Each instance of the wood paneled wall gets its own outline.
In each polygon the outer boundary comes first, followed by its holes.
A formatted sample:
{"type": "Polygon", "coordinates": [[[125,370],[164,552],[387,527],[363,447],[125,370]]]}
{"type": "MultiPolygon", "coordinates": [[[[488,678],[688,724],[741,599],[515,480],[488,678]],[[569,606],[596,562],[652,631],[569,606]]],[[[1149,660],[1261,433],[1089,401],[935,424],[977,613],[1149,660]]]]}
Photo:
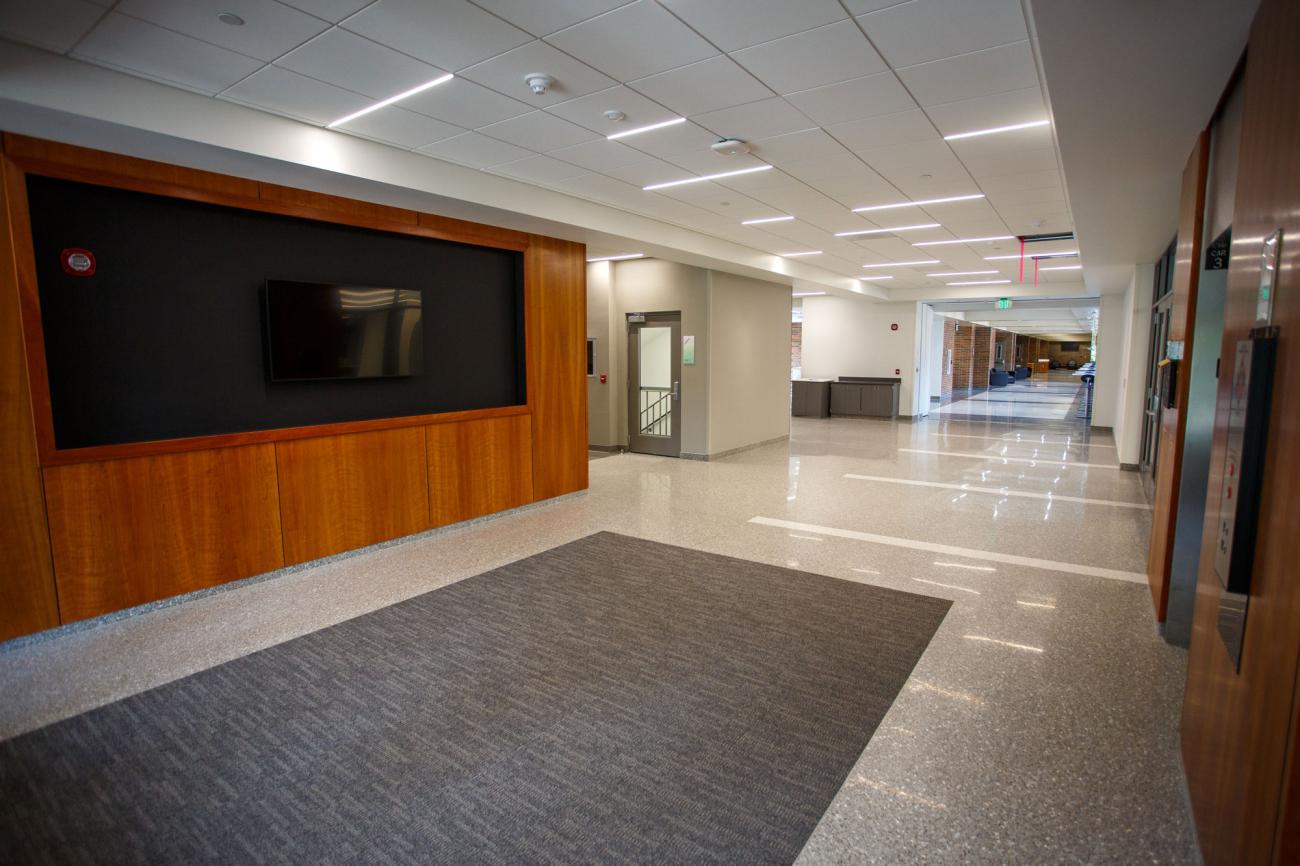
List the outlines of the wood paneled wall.
{"type": "MultiPolygon", "coordinates": [[[[1199,135],[1183,171],[1172,289],[1173,295],[1168,340],[1184,344],[1183,359],[1161,374],[1166,377],[1174,375],[1174,406],[1162,405],[1160,419],[1160,451],[1156,468],[1152,529],[1147,571],[1157,621],[1164,622],[1167,615],[1174,538],[1180,485],[1186,417],[1185,406],[1189,392],[1198,282],[1200,268],[1210,136],[1207,128],[1199,135]]],[[[1158,347],[1161,359],[1165,356],[1165,347],[1158,347]]]]}
{"type": "Polygon", "coordinates": [[[29,391],[14,250],[5,185],[0,186],[0,641],[58,625],[59,619],[45,511],[45,504],[38,463],[32,408],[29,391]]]}
{"type": "Polygon", "coordinates": [[[1273,322],[1280,332],[1259,525],[1240,671],[1235,670],[1216,629],[1221,587],[1213,566],[1231,376],[1219,377],[1210,479],[1182,722],[1183,757],[1202,848],[1207,864],[1294,864],[1300,856],[1300,741],[1297,667],[1300,656],[1300,531],[1300,379],[1300,135],[1300,56],[1294,48],[1300,29],[1300,5],[1291,0],[1263,0],[1251,31],[1245,67],[1243,115],[1224,337],[1219,356],[1230,371],[1236,342],[1244,338],[1253,324],[1263,239],[1279,227],[1283,230],[1273,322]]]}
{"type": "Polygon", "coordinates": [[[584,489],[587,485],[585,354],[585,248],[578,243],[7,134],[3,138],[4,199],[0,203],[0,401],[0,485],[0,640],[584,489]],[[59,451],[53,438],[25,191],[26,172],[281,214],[523,251],[528,403],[522,406],[59,451]]]}

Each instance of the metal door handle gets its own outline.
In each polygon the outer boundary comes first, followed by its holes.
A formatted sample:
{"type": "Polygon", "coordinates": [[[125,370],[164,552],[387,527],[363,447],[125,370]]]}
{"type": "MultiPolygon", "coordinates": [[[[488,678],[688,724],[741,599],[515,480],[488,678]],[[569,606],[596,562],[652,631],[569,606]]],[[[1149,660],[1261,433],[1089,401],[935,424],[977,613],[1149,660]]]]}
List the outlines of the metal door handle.
{"type": "Polygon", "coordinates": [[[674,400],[680,400],[680,381],[674,381],[672,391],[672,396],[674,400]]]}

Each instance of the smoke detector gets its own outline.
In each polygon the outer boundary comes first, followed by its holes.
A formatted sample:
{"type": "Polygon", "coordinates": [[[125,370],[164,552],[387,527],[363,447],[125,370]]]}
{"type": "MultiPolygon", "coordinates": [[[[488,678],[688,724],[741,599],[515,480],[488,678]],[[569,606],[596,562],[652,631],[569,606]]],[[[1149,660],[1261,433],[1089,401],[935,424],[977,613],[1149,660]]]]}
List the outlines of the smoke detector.
{"type": "Polygon", "coordinates": [[[533,94],[538,96],[546,94],[551,86],[555,83],[555,77],[541,73],[530,73],[524,76],[524,79],[533,94]]]}
{"type": "Polygon", "coordinates": [[[626,119],[626,113],[614,109],[603,112],[603,116],[608,120],[612,122],[620,122],[626,119]]]}
{"type": "Polygon", "coordinates": [[[750,145],[742,140],[731,138],[726,138],[718,141],[711,145],[711,149],[717,154],[727,156],[735,156],[749,153],[752,149],[750,145]]]}

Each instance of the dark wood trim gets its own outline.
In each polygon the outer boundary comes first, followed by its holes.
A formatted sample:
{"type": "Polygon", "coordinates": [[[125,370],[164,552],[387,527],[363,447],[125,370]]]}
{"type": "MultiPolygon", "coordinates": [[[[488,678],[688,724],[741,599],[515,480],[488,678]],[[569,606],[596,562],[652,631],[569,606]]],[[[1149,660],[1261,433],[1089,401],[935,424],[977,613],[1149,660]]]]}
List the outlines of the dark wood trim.
{"type": "Polygon", "coordinates": [[[43,466],[52,466],[242,446],[401,428],[433,425],[530,414],[528,405],[512,406],[423,415],[376,419],[195,437],[54,450],[41,456],[43,466]]]}
{"type": "MultiPolygon", "coordinates": [[[[3,132],[3,176],[11,225],[29,380],[40,466],[50,466],[218,448],[531,413],[536,382],[532,370],[537,338],[532,327],[525,330],[527,404],[518,406],[330,424],[70,449],[56,447],[26,187],[27,173],[212,204],[526,253],[537,239],[526,233],[378,204],[150,161],[3,132]]],[[[534,286],[525,274],[524,309],[528,311],[534,286]]]]}

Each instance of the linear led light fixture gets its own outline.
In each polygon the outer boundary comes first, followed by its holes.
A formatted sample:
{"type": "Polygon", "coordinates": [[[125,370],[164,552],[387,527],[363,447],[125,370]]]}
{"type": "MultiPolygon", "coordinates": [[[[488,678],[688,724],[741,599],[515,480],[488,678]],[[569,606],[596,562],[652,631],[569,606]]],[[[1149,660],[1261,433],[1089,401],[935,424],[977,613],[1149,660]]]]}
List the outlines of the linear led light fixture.
{"type": "Polygon", "coordinates": [[[914,206],[921,206],[979,199],[985,198],[985,194],[980,193],[925,200],[903,202],[885,205],[862,207],[851,209],[856,213],[878,211],[914,206]]]}
{"type": "Polygon", "coordinates": [[[860,281],[874,281],[895,279],[893,275],[877,275],[875,276],[867,276],[856,278],[860,281]]]}
{"type": "Polygon", "coordinates": [[[663,128],[686,122],[687,118],[683,117],[679,117],[669,120],[656,123],[619,132],[607,136],[607,140],[615,140],[663,128]]]}
{"type": "Polygon", "coordinates": [[[792,293],[792,297],[799,297],[822,296],[826,295],[828,293],[823,291],[817,292],[792,293]]]}
{"type": "Polygon", "coordinates": [[[745,220],[740,223],[743,225],[754,225],[768,223],[790,221],[795,219],[795,216],[785,215],[780,216],[745,220]]]}
{"type": "Polygon", "coordinates": [[[922,247],[938,245],[967,244],[998,241],[1005,240],[1014,240],[1016,236],[1010,235],[1005,236],[992,236],[976,238],[967,238],[948,240],[931,241],[914,243],[913,246],[922,247]]]}
{"type": "Polygon", "coordinates": [[[1000,272],[996,270],[978,270],[980,271],[956,272],[947,272],[929,273],[925,275],[928,277],[945,277],[966,276],[996,274],[1000,272]]]}
{"type": "Polygon", "coordinates": [[[1066,265],[1064,266],[1060,266],[1040,267],[1039,271],[1060,271],[1081,270],[1083,266],[1081,265],[1066,265]]]}
{"type": "Polygon", "coordinates": [[[917,230],[943,227],[938,223],[930,223],[928,224],[921,224],[864,230],[859,230],[836,233],[835,237],[845,237],[862,235],[892,233],[913,230],[917,230]]]}
{"type": "Polygon", "coordinates": [[[949,282],[945,284],[948,286],[965,286],[984,285],[1007,284],[1011,282],[1009,279],[1004,279],[1000,280],[986,280],[949,282]]]}
{"type": "Polygon", "coordinates": [[[643,257],[645,253],[639,253],[621,254],[589,258],[585,261],[589,263],[605,261],[616,261],[634,259],[643,257]]]}
{"type": "Polygon", "coordinates": [[[861,267],[865,268],[906,267],[908,266],[939,264],[941,260],[916,260],[914,261],[866,264],[861,267]]]}
{"type": "Polygon", "coordinates": [[[765,164],[737,170],[656,184],[643,187],[643,191],[649,191],[708,181],[769,170],[774,166],[765,164]]]}
{"type": "Polygon", "coordinates": [[[1020,130],[1045,126],[1049,125],[1049,120],[1037,121],[991,128],[960,133],[945,136],[944,140],[950,141],[1020,130]]]}
{"type": "Polygon", "coordinates": [[[811,250],[809,251],[804,251],[781,253],[776,255],[782,257],[796,257],[822,254],[823,251],[817,250],[811,250]]]}
{"type": "MultiPolygon", "coordinates": [[[[1037,259],[1067,257],[1078,256],[1080,252],[1076,251],[1070,251],[1047,253],[1036,253],[1026,254],[1023,258],[1037,259]]],[[[1023,257],[1019,254],[1013,254],[1009,255],[1004,255],[984,257],[986,261],[1007,260],[1021,259],[1023,257]]]]}
{"type": "Polygon", "coordinates": [[[397,102],[451,80],[454,76],[449,73],[376,103],[370,106],[329,123],[326,128],[332,129],[397,102]]]}

